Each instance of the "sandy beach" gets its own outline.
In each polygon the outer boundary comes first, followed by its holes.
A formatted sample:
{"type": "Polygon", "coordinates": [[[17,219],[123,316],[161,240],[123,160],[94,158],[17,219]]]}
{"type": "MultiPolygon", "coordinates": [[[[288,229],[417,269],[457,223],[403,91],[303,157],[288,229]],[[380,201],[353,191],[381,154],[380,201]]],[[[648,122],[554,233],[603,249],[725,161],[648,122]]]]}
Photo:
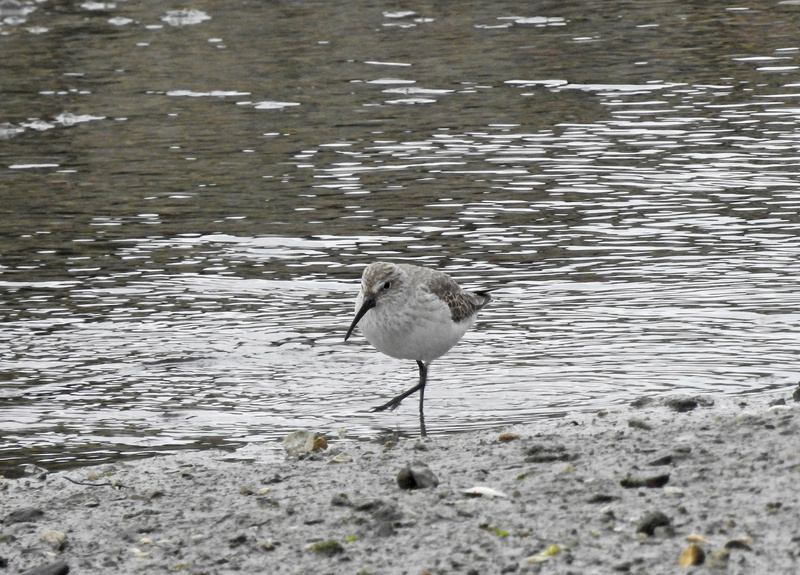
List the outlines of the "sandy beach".
{"type": "Polygon", "coordinates": [[[393,574],[573,573],[577,574],[710,572],[790,574],[800,572],[800,525],[797,486],[800,481],[799,407],[790,390],[754,397],[673,396],[640,400],[617,410],[571,416],[519,426],[441,437],[369,441],[329,437],[327,449],[281,459],[264,446],[250,446],[238,453],[195,452],[1,480],[0,492],[0,573],[181,573],[219,575],[236,573],[393,574]]]}

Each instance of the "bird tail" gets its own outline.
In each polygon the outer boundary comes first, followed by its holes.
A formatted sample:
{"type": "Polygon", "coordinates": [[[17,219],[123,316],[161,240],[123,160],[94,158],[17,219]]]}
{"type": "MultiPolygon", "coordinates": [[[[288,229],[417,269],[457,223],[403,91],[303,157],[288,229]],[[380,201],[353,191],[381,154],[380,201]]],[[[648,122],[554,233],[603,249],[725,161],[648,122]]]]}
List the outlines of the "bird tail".
{"type": "Polygon", "coordinates": [[[495,288],[473,292],[472,292],[475,297],[476,311],[480,310],[484,307],[492,300],[491,293],[495,288]]]}

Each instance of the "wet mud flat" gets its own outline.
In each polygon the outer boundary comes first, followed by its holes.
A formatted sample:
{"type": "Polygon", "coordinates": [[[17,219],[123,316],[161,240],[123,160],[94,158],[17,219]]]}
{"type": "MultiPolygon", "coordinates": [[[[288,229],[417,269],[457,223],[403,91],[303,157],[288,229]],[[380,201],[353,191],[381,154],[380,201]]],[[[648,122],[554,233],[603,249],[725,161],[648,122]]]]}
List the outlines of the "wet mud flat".
{"type": "Polygon", "coordinates": [[[499,429],[424,439],[361,441],[329,438],[328,448],[281,460],[263,446],[249,446],[236,453],[196,452],[2,480],[0,495],[0,573],[166,573],[217,574],[240,573],[389,574],[458,573],[797,573],[800,569],[800,512],[796,488],[800,481],[800,406],[787,391],[759,397],[672,397],[639,401],[619,409],[499,429]]]}

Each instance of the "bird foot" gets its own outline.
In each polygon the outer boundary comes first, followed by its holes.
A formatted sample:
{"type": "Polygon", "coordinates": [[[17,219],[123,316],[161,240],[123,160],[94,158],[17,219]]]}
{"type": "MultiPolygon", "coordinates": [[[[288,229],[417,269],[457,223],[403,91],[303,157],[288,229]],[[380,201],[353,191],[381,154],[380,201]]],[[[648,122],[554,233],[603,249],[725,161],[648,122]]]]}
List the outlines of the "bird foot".
{"type": "Polygon", "coordinates": [[[387,410],[387,409],[391,411],[395,410],[400,404],[402,400],[398,401],[395,398],[385,404],[370,409],[370,412],[379,412],[387,410]]]}

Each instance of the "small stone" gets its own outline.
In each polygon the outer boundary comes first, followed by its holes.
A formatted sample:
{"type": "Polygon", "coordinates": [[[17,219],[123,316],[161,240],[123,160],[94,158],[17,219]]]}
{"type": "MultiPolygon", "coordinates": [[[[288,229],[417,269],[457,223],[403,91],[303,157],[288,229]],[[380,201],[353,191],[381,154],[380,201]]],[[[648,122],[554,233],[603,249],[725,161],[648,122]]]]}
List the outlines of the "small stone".
{"type": "Polygon", "coordinates": [[[305,453],[309,453],[327,448],[327,443],[324,437],[318,434],[305,430],[300,430],[292,433],[286,436],[283,441],[283,448],[291,455],[301,455],[305,453]]]}
{"type": "Polygon", "coordinates": [[[251,489],[245,486],[244,486],[240,488],[239,492],[241,495],[245,495],[250,496],[248,495],[253,495],[254,493],[251,489]]]}
{"type": "Polygon", "coordinates": [[[62,550],[66,543],[67,536],[62,532],[52,530],[45,533],[41,536],[41,540],[50,544],[54,549],[58,550],[62,550]]]}
{"type": "Polygon", "coordinates": [[[679,560],[679,566],[685,568],[702,564],[705,560],[705,553],[696,543],[691,543],[680,553],[679,560]]]}
{"type": "Polygon", "coordinates": [[[263,487],[258,491],[258,495],[263,495],[267,494],[270,490],[270,488],[268,487],[263,487]]]}
{"type": "Polygon", "coordinates": [[[587,503],[594,504],[607,504],[619,499],[619,497],[609,494],[599,493],[590,497],[587,501],[587,503]]]}
{"type": "Polygon", "coordinates": [[[352,457],[345,453],[340,453],[329,460],[328,463],[331,464],[343,463],[352,462],[352,457]]]}
{"type": "Polygon", "coordinates": [[[628,422],[628,426],[632,428],[640,429],[645,430],[652,430],[652,426],[648,423],[640,419],[636,418],[631,418],[628,422]]]}
{"type": "Polygon", "coordinates": [[[93,471],[89,471],[86,476],[87,480],[89,480],[93,481],[97,480],[101,477],[100,476],[97,472],[93,471]]]}
{"type": "Polygon", "coordinates": [[[40,566],[24,571],[19,575],[67,575],[69,572],[69,567],[67,563],[63,561],[58,561],[46,565],[40,566]]]}
{"type": "Polygon", "coordinates": [[[680,413],[691,411],[699,406],[706,407],[710,407],[714,405],[714,400],[700,396],[677,396],[675,397],[667,398],[665,401],[666,406],[680,413]]]}
{"type": "Polygon", "coordinates": [[[83,505],[86,507],[92,508],[100,506],[98,500],[92,497],[85,501],[83,505]]]}
{"type": "Polygon", "coordinates": [[[652,460],[648,462],[648,465],[653,466],[660,466],[669,465],[673,463],[673,454],[667,454],[652,460]]]}
{"type": "Polygon", "coordinates": [[[405,467],[397,474],[397,481],[398,485],[401,489],[410,490],[438,486],[439,481],[435,474],[430,470],[428,466],[423,463],[415,461],[405,467]]]}
{"type": "Polygon", "coordinates": [[[727,541],[724,546],[725,549],[735,549],[742,550],[751,551],[750,543],[752,542],[752,538],[748,537],[737,539],[727,541]]]}
{"type": "Polygon", "coordinates": [[[698,534],[689,534],[684,538],[688,541],[694,543],[702,543],[707,542],[707,540],[705,536],[698,534]]]}
{"type": "Polygon", "coordinates": [[[577,455],[573,455],[567,452],[563,445],[550,446],[540,445],[534,445],[527,449],[525,461],[531,463],[543,463],[563,461],[570,461],[577,459],[577,455]]]}
{"type": "Polygon", "coordinates": [[[507,433],[503,433],[498,436],[498,441],[503,442],[508,442],[519,439],[521,437],[517,434],[515,433],[511,433],[505,432],[507,433]]]}
{"type": "Polygon", "coordinates": [[[723,569],[727,567],[729,558],[729,553],[728,549],[723,549],[707,554],[704,565],[707,567],[719,569],[723,569]]]}
{"type": "Polygon", "coordinates": [[[333,496],[331,500],[331,506],[348,507],[352,506],[352,502],[349,499],[348,495],[345,493],[340,493],[333,496]]]}
{"type": "Polygon", "coordinates": [[[467,496],[472,497],[496,498],[500,497],[504,498],[509,497],[504,493],[489,487],[483,486],[476,486],[463,491],[462,493],[467,496]]]}
{"type": "Polygon", "coordinates": [[[661,475],[641,478],[628,475],[627,477],[620,481],[620,485],[625,488],[641,488],[639,487],[655,488],[662,487],[667,484],[670,478],[670,474],[663,474],[661,475]]]}
{"type": "Polygon", "coordinates": [[[146,558],[150,556],[150,553],[148,552],[143,551],[137,548],[132,548],[131,551],[134,557],[141,558],[146,558]]]}
{"type": "Polygon", "coordinates": [[[278,544],[277,542],[272,539],[267,539],[267,540],[260,542],[259,545],[260,548],[266,551],[271,551],[275,550],[278,544]]]}
{"type": "Polygon", "coordinates": [[[170,572],[171,571],[181,571],[187,569],[189,565],[187,562],[181,562],[176,564],[169,567],[170,572]]]}
{"type": "Polygon", "coordinates": [[[656,512],[652,512],[646,515],[639,523],[636,530],[637,534],[641,533],[649,536],[653,536],[656,528],[662,526],[666,526],[671,524],[671,521],[663,512],[657,511],[656,512]]]}

